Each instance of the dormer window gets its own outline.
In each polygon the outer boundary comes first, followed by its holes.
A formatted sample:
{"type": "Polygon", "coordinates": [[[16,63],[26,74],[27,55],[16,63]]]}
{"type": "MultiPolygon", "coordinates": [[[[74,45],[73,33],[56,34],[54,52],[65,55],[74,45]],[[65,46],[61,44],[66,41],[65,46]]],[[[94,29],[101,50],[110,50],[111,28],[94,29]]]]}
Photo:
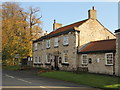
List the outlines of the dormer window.
{"type": "Polygon", "coordinates": [[[58,38],[55,38],[54,41],[54,47],[58,47],[58,38]]]}
{"type": "Polygon", "coordinates": [[[65,37],[64,35],[63,41],[63,45],[68,45],[69,43],[68,39],[68,35],[66,35],[65,37]]]}
{"type": "Polygon", "coordinates": [[[46,48],[50,48],[50,40],[47,40],[46,43],[46,48]]]}

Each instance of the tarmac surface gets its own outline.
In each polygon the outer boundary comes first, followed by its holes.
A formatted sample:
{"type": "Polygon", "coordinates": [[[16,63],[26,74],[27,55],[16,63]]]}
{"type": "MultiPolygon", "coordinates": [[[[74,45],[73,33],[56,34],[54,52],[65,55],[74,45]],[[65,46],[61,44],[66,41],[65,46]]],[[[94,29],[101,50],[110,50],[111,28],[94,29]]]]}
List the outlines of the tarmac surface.
{"type": "Polygon", "coordinates": [[[60,80],[54,79],[43,77],[37,76],[36,74],[38,70],[39,69],[34,69],[30,70],[20,70],[16,71],[8,70],[2,70],[2,90],[102,90],[100,89],[87,86],[74,83],[60,80]]]}

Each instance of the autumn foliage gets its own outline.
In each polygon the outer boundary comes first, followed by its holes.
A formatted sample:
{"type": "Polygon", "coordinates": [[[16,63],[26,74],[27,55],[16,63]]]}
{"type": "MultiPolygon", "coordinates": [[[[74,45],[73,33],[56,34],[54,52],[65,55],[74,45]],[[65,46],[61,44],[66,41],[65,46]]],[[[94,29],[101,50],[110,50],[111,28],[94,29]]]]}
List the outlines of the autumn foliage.
{"type": "Polygon", "coordinates": [[[32,40],[39,38],[42,32],[42,29],[40,28],[41,20],[40,22],[41,16],[41,14],[38,18],[36,14],[40,11],[38,8],[29,7],[28,10],[26,10],[20,7],[21,6],[17,3],[11,2],[7,2],[2,4],[2,59],[3,61],[7,61],[8,64],[13,65],[18,64],[22,58],[29,56],[32,56],[32,40]],[[18,55],[17,58],[19,59],[15,59],[16,55],[18,55]]]}

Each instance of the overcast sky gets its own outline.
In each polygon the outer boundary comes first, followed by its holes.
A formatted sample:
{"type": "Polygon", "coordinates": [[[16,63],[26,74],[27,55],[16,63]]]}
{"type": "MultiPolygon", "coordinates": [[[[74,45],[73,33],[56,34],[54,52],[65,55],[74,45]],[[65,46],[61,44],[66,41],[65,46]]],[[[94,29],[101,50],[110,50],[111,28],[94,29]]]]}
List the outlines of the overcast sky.
{"type": "MultiPolygon", "coordinates": [[[[29,6],[38,7],[41,9],[42,15],[43,16],[42,19],[43,22],[42,27],[44,31],[48,31],[48,32],[52,31],[53,27],[53,22],[55,18],[57,22],[63,24],[63,26],[79,21],[83,20],[88,18],[88,10],[92,8],[92,6],[95,6],[95,8],[97,11],[97,19],[108,29],[112,32],[118,28],[118,3],[116,2],[20,2],[20,4],[24,9],[25,7],[25,9],[29,7],[29,6]]],[[[39,15],[41,15],[40,12],[39,15]]]]}

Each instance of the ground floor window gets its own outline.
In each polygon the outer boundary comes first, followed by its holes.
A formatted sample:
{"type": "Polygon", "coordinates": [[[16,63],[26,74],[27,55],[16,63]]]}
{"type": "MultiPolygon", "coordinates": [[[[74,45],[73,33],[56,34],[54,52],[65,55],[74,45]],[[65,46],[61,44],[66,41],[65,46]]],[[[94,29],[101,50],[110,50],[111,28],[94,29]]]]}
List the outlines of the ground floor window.
{"type": "Polygon", "coordinates": [[[68,54],[66,53],[63,54],[63,59],[64,61],[62,62],[67,63],[68,63],[68,54]]]}
{"type": "Polygon", "coordinates": [[[88,64],[87,54],[84,54],[81,56],[82,60],[82,64],[88,64]]]}
{"type": "Polygon", "coordinates": [[[89,58],[88,60],[89,64],[92,64],[92,58],[89,58]]]}
{"type": "Polygon", "coordinates": [[[47,63],[51,61],[50,54],[47,54],[46,57],[46,61],[47,63]]]}
{"type": "Polygon", "coordinates": [[[113,53],[106,53],[105,55],[106,65],[113,65],[113,53]]]}
{"type": "Polygon", "coordinates": [[[34,57],[34,63],[37,63],[37,57],[34,57]]]}

